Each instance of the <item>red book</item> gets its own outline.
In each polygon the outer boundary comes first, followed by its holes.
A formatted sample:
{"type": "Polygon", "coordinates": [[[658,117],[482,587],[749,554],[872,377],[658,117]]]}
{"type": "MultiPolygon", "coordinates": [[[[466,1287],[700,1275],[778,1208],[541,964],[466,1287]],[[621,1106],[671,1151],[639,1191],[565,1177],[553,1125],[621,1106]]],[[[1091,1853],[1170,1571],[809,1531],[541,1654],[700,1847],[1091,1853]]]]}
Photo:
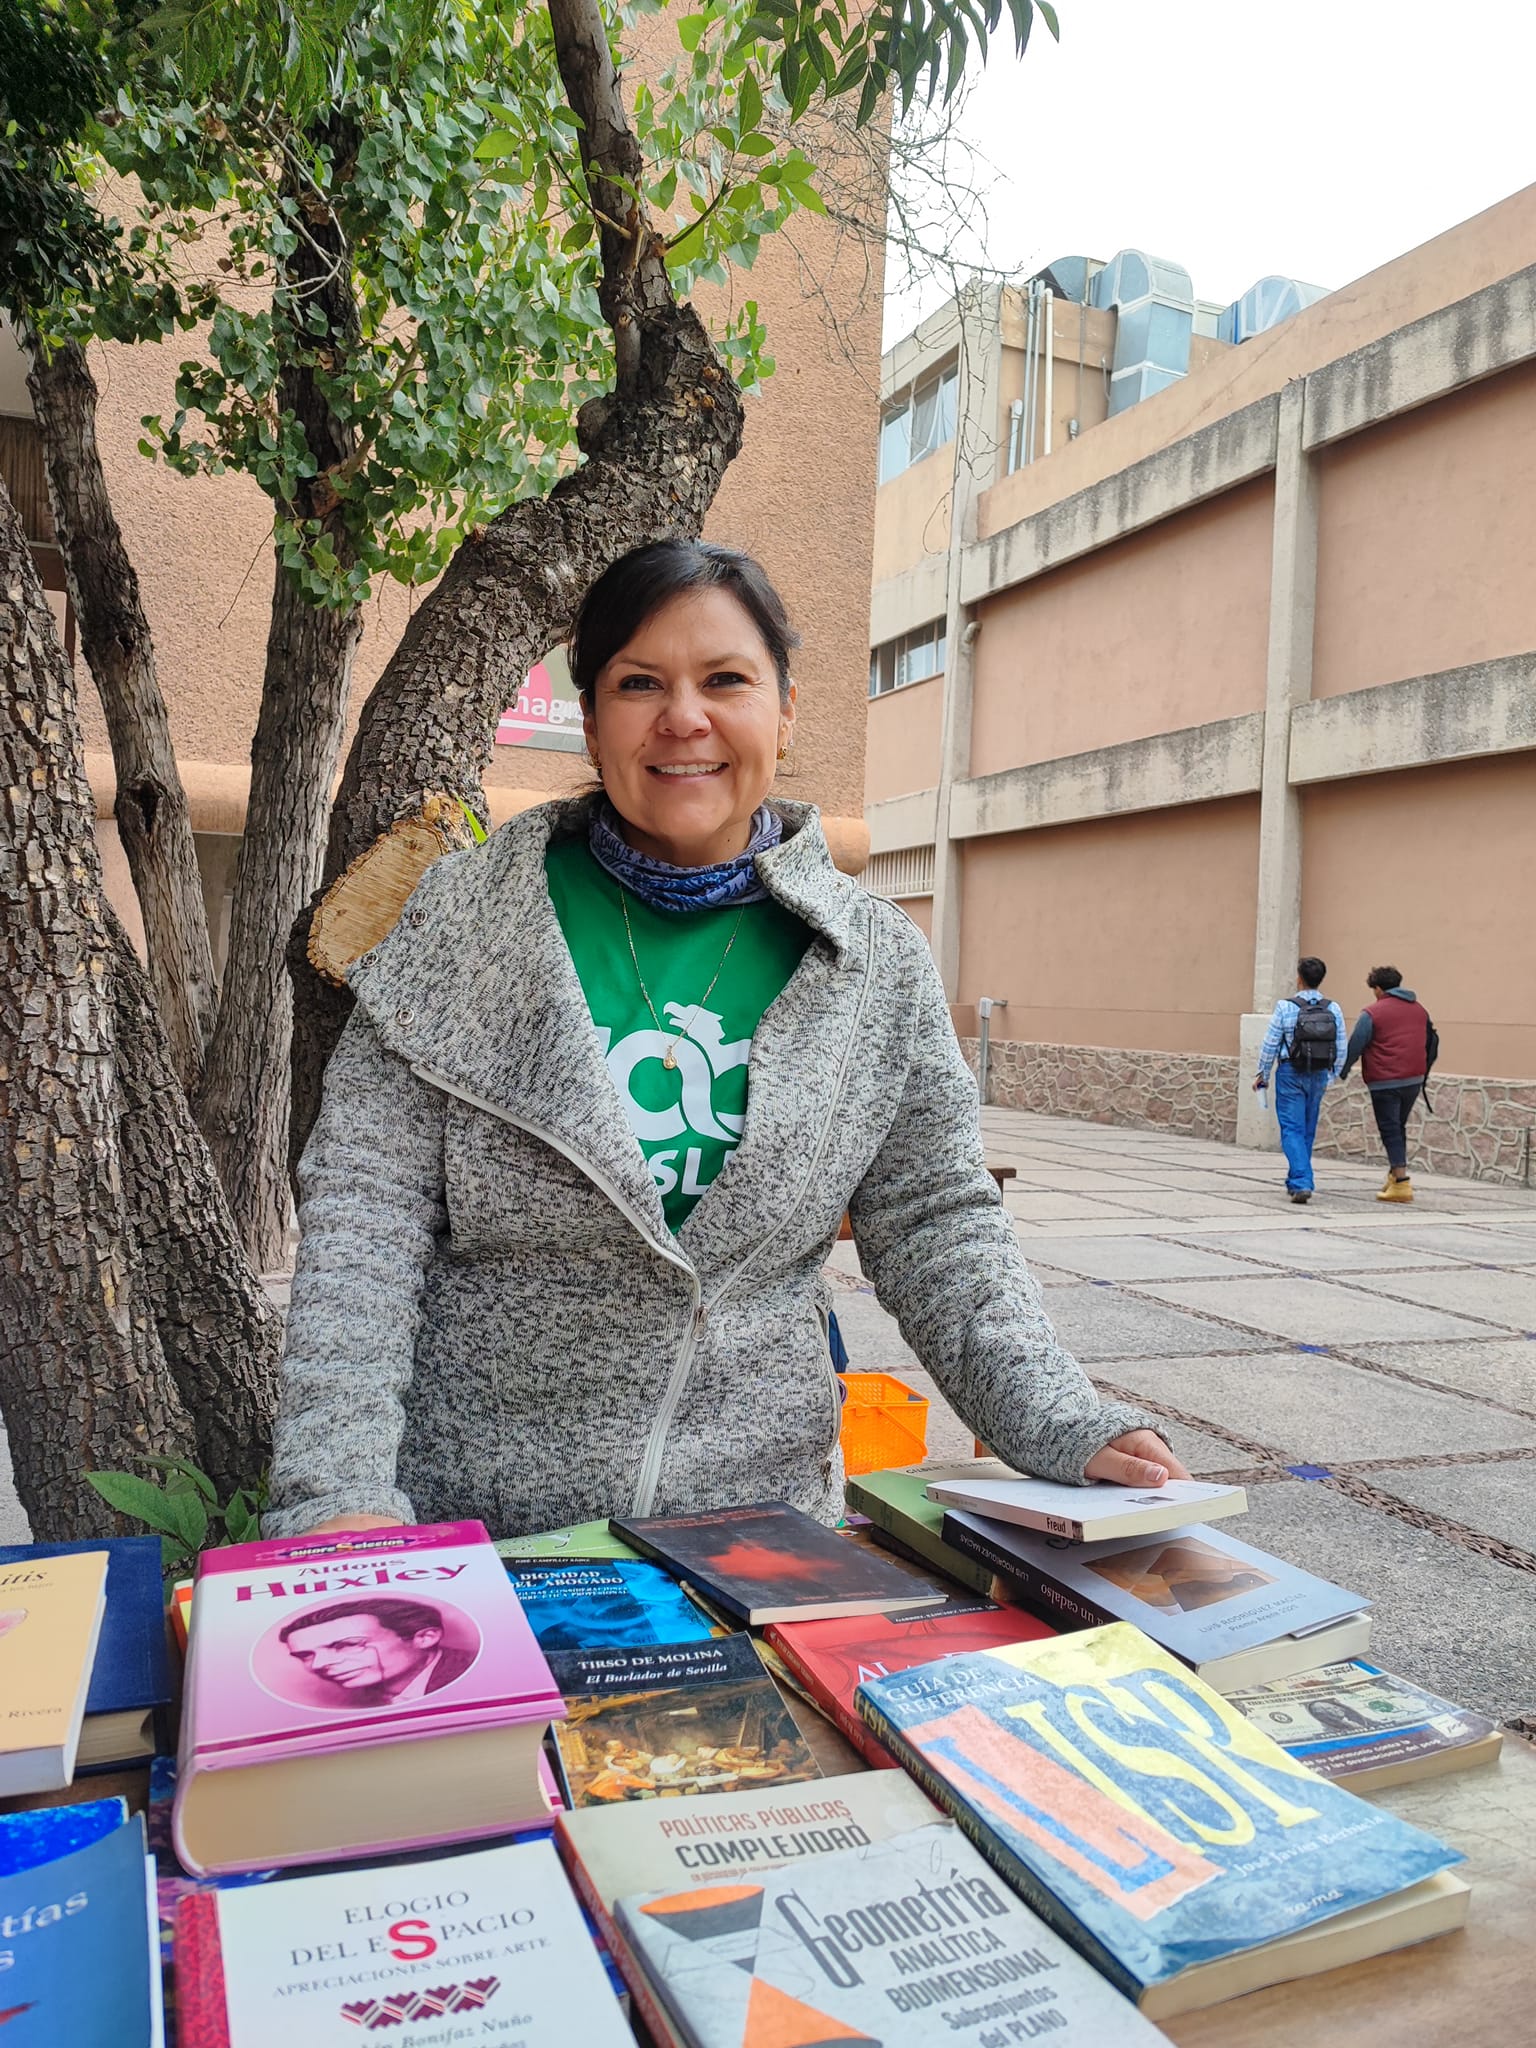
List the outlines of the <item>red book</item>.
{"type": "Polygon", "coordinates": [[[765,1638],[845,1737],[877,1768],[894,1768],[897,1764],[854,1708],[854,1692],[861,1684],[951,1655],[1053,1636],[1056,1630],[1016,1608],[1005,1608],[975,1596],[960,1595],[940,1607],[879,1616],[779,1624],[766,1629],[765,1638]]]}

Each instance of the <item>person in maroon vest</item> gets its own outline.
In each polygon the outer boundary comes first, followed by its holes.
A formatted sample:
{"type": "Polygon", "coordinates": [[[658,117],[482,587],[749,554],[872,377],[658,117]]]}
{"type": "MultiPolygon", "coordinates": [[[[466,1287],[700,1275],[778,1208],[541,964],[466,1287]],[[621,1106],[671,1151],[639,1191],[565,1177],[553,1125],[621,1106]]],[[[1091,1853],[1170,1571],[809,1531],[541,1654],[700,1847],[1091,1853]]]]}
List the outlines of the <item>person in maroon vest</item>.
{"type": "Polygon", "coordinates": [[[1413,1199],[1406,1149],[1406,1121],[1424,1086],[1439,1044],[1432,1020],[1411,989],[1402,987],[1402,976],[1394,966],[1372,968],[1366,983],[1377,998],[1362,1012],[1349,1038],[1341,1079],[1359,1062],[1388,1161],[1388,1177],[1377,1199],[1410,1203],[1413,1199]]]}

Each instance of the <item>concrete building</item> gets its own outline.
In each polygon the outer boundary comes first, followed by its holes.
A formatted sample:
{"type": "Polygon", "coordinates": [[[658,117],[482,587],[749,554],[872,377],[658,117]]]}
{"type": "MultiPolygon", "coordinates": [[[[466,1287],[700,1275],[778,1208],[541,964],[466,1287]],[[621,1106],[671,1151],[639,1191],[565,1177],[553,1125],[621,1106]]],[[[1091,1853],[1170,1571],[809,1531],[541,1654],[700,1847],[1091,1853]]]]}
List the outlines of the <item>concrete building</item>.
{"type": "MultiPolygon", "coordinates": [[[[975,1044],[978,999],[992,996],[991,1097],[1005,1104],[1273,1144],[1274,1122],[1248,1088],[1262,1024],[1303,949],[1329,961],[1329,988],[1353,1015],[1372,964],[1395,963],[1434,1012],[1443,1044],[1432,1118],[1415,1124],[1419,1160],[1445,1171],[1527,1180],[1536,1118],[1536,606],[1536,186],[1330,295],[1268,279],[1229,309],[1201,307],[1174,266],[1118,258],[1098,291],[1094,266],[1056,265],[1024,290],[979,292],[927,322],[885,356],[886,454],[877,496],[867,779],[871,887],[902,902],[932,938],[962,1040],[975,1044]]],[[[1363,1089],[1330,1090],[1321,1149],[1375,1156],[1363,1089]]]]}
{"type": "MultiPolygon", "coordinates": [[[[743,451],[724,478],[705,533],[758,555],[781,590],[803,642],[795,667],[800,692],[795,747],[779,772],[783,794],[821,806],[836,857],[855,872],[864,862],[863,769],[867,607],[874,519],[873,482],[880,399],[868,366],[878,358],[883,251],[838,223],[805,212],[791,238],[769,239],[748,278],[697,294],[707,318],[749,288],[767,328],[777,371],[748,405],[743,451]]],[[[271,591],[270,505],[255,485],[238,475],[187,480],[137,453],[143,415],[173,413],[176,369],[194,339],[178,336],[162,347],[93,347],[91,358],[101,393],[98,429],[112,499],[140,580],[202,866],[217,964],[221,965],[262,675],[271,591]]],[[[590,770],[559,695],[563,661],[552,661],[554,703],[530,689],[532,716],[503,718],[485,780],[493,821],[586,780],[590,770]]],[[[21,509],[43,579],[67,628],[62,561],[54,539],[21,352],[0,322],[0,471],[21,509]]],[[[80,702],[108,890],[131,932],[141,935],[132,883],[112,819],[115,785],[105,723],[82,662],[80,702]]],[[[398,642],[420,593],[382,580],[368,606],[353,675],[352,722],[398,642]]],[[[657,70],[665,59],[670,16],[636,28],[638,67],[657,70]]],[[[867,218],[884,222],[884,192],[871,156],[867,218]]]]}

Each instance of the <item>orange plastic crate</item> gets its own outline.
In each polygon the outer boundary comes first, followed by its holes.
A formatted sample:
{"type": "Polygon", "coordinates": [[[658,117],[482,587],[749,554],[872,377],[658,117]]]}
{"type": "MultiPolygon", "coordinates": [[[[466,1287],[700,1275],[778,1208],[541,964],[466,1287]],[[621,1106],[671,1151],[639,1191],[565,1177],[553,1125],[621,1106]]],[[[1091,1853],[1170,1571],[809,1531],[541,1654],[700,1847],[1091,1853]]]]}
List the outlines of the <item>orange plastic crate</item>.
{"type": "Polygon", "coordinates": [[[895,1378],[881,1373],[850,1372],[839,1376],[846,1390],[840,1435],[846,1473],[851,1475],[904,1466],[921,1461],[926,1455],[926,1433],[929,1402],[895,1378]]]}

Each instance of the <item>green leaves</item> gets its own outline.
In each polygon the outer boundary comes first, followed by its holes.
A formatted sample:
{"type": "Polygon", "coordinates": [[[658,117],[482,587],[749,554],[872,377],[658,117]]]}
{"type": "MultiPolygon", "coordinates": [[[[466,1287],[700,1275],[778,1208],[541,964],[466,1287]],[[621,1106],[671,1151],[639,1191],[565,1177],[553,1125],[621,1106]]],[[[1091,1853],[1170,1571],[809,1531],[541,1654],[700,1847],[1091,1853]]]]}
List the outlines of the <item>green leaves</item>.
{"type": "Polygon", "coordinates": [[[147,1457],[141,1462],[165,1475],[161,1485],[126,1472],[90,1472],[84,1476],[112,1509],[142,1524],[162,1539],[162,1567],[167,1576],[185,1576],[204,1547],[255,1540],[259,1533],[259,1514],[266,1500],[265,1481],[235,1491],[227,1502],[220,1505],[213,1482],[191,1463],[171,1458],[147,1457]]]}

